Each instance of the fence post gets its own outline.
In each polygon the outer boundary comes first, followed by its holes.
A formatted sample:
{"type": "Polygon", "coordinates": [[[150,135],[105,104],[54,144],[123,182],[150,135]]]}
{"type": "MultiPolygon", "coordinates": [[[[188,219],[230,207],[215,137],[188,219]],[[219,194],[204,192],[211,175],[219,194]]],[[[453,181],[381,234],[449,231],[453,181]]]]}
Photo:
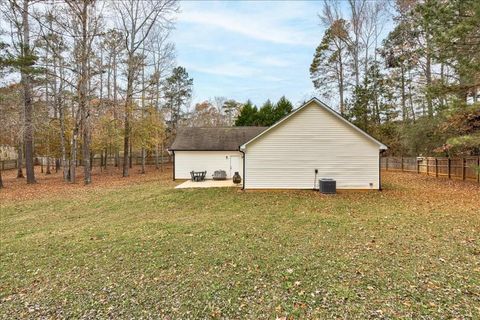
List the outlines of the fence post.
{"type": "Polygon", "coordinates": [[[439,158],[435,157],[435,176],[438,177],[438,159],[439,158]]]}
{"type": "Polygon", "coordinates": [[[451,161],[450,157],[448,157],[447,164],[448,175],[448,179],[451,179],[451,161]]]}
{"type": "Polygon", "coordinates": [[[418,157],[417,156],[416,161],[417,169],[416,167],[417,170],[417,174],[421,173],[420,172],[420,161],[418,157]]]}
{"type": "Polygon", "coordinates": [[[429,159],[430,158],[426,157],[426,171],[427,177],[429,174],[429,159]]]}
{"type": "Polygon", "coordinates": [[[1,168],[2,166],[1,170],[4,171],[5,169],[5,162],[6,161],[2,160],[2,164],[1,168]]]}
{"type": "Polygon", "coordinates": [[[462,180],[465,180],[466,178],[466,158],[462,158],[462,180]]]}
{"type": "Polygon", "coordinates": [[[404,169],[404,159],[402,155],[401,160],[401,170],[403,173],[404,169]]]}
{"type": "Polygon", "coordinates": [[[388,171],[388,161],[389,157],[384,158],[386,159],[386,171],[388,171]]]}

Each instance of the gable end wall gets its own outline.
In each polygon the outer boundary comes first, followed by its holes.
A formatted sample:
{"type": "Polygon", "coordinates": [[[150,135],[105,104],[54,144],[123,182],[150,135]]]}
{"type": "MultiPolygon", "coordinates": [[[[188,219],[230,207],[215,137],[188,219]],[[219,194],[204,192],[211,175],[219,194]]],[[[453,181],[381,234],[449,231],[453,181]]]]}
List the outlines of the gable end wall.
{"type": "Polygon", "coordinates": [[[319,106],[314,101],[288,119],[246,146],[245,154],[245,189],[309,189],[318,188],[318,178],[332,178],[336,180],[338,189],[379,189],[379,146],[352,127],[342,121],[328,111],[319,106]],[[319,170],[315,179],[315,169],[319,170]]]}

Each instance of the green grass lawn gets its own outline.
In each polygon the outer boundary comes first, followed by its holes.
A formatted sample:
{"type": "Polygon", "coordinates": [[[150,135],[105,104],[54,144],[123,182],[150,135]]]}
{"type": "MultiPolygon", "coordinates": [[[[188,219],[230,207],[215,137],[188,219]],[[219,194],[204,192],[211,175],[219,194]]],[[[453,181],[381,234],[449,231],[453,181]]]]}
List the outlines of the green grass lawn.
{"type": "Polygon", "coordinates": [[[381,192],[350,192],[328,197],[311,191],[259,192],[243,192],[233,189],[174,190],[167,178],[128,186],[97,188],[80,188],[67,194],[17,201],[1,200],[0,277],[0,318],[165,318],[169,319],[228,318],[272,319],[279,318],[457,318],[480,319],[480,189],[477,185],[452,182],[414,175],[389,173],[385,178],[385,190],[381,192]]]}

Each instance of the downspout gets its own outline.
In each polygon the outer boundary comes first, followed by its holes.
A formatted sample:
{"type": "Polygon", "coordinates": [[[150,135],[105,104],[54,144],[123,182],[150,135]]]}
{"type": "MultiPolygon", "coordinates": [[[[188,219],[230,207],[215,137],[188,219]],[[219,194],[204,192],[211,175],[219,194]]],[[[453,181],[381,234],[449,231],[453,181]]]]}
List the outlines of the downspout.
{"type": "Polygon", "coordinates": [[[239,150],[243,155],[243,169],[242,176],[243,174],[242,181],[242,189],[240,190],[245,190],[245,152],[241,150],[240,146],[239,149],[239,150]]]}
{"type": "Polygon", "coordinates": [[[384,151],[385,150],[380,150],[379,153],[379,189],[377,190],[382,191],[382,187],[381,170],[381,161],[382,155],[384,151]]]}
{"type": "Polygon", "coordinates": [[[173,181],[175,181],[175,152],[176,151],[172,150],[173,160],[173,181]]]}

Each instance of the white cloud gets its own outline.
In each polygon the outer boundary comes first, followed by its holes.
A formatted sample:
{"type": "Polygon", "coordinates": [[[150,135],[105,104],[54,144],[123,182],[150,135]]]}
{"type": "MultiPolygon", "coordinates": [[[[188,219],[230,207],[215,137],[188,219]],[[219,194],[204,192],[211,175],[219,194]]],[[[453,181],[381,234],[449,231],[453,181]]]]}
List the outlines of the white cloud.
{"type": "Polygon", "coordinates": [[[259,63],[262,64],[270,66],[279,67],[286,67],[292,64],[286,59],[280,57],[270,56],[263,56],[265,57],[260,57],[258,60],[259,63]]]}
{"type": "Polygon", "coordinates": [[[214,64],[207,66],[202,66],[191,64],[187,64],[187,68],[194,71],[209,74],[222,76],[235,77],[248,77],[253,76],[256,72],[256,70],[252,68],[235,64],[214,64]]]}
{"type": "Polygon", "coordinates": [[[311,30],[302,31],[289,23],[294,19],[304,17],[294,15],[301,13],[303,15],[307,12],[296,10],[285,10],[285,3],[271,7],[265,12],[261,10],[255,12],[254,10],[256,3],[251,1],[250,6],[251,10],[236,11],[232,9],[228,10],[214,6],[205,11],[205,6],[183,6],[183,11],[179,17],[179,21],[189,23],[220,28],[226,31],[233,32],[258,40],[281,44],[311,46],[313,35],[311,30]]]}

